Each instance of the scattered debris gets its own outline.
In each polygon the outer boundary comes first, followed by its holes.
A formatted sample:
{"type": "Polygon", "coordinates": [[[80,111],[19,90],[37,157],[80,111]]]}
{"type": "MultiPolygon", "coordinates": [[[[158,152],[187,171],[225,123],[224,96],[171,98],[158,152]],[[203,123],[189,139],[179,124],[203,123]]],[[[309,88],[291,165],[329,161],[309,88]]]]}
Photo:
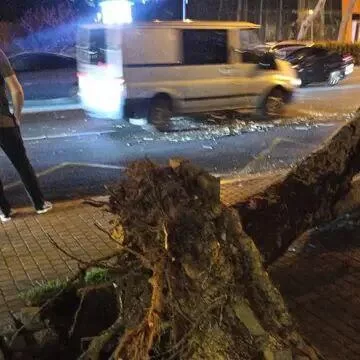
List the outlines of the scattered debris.
{"type": "Polygon", "coordinates": [[[211,146],[206,145],[202,145],[202,148],[205,149],[213,150],[213,147],[211,146]]]}

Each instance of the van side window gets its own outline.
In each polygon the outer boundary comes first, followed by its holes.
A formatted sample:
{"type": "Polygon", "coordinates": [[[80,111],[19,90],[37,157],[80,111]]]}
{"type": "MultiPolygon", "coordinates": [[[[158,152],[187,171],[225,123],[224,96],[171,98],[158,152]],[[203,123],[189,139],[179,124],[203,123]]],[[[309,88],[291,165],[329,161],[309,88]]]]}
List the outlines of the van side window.
{"type": "Polygon", "coordinates": [[[227,30],[183,30],[183,65],[190,65],[213,64],[226,64],[228,61],[227,38],[227,30]]]}

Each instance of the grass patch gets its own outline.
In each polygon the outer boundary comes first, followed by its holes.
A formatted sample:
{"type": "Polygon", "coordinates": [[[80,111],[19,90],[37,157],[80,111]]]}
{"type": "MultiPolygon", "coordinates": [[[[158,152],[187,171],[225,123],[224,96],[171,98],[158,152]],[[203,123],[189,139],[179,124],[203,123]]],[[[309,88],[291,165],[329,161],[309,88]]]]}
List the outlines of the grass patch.
{"type": "Polygon", "coordinates": [[[107,282],[111,280],[109,272],[107,269],[99,268],[95,267],[87,271],[84,278],[86,285],[94,285],[103,283],[107,282]]]}
{"type": "MultiPolygon", "coordinates": [[[[39,282],[33,287],[23,292],[19,295],[24,301],[27,306],[40,306],[45,303],[45,301],[54,296],[61,290],[67,286],[67,280],[56,279],[54,280],[39,282]]],[[[75,287],[79,287],[84,285],[96,285],[104,283],[111,280],[109,270],[95,267],[87,271],[84,278],[84,282],[80,282],[74,283],[75,287]]]]}
{"type": "Polygon", "coordinates": [[[66,287],[67,281],[65,280],[61,280],[57,279],[55,280],[46,281],[42,282],[38,282],[37,285],[26,291],[20,293],[20,297],[24,300],[27,305],[32,306],[40,306],[48,299],[54,296],[61,290],[66,287]]]}

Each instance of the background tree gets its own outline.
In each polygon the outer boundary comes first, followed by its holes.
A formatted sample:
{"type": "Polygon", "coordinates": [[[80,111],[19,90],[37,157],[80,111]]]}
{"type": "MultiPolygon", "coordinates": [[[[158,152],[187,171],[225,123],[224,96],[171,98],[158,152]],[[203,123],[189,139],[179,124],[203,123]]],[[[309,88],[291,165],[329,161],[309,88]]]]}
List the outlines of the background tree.
{"type": "Polygon", "coordinates": [[[326,0],[318,0],[317,4],[314,9],[313,12],[308,14],[301,23],[300,30],[297,37],[298,40],[304,40],[305,37],[311,25],[314,21],[321,13],[324,9],[326,2],[326,0]]]}
{"type": "Polygon", "coordinates": [[[344,15],[343,13],[342,19],[339,30],[338,37],[338,41],[345,41],[346,28],[351,17],[357,0],[350,0],[348,4],[348,7],[345,13],[344,15]]]}
{"type": "Polygon", "coordinates": [[[49,7],[43,6],[27,10],[20,19],[20,24],[25,34],[22,38],[14,40],[14,46],[19,51],[50,51],[64,53],[72,53],[75,48],[76,31],[78,19],[78,14],[71,2],[65,1],[55,6],[49,7]]]}

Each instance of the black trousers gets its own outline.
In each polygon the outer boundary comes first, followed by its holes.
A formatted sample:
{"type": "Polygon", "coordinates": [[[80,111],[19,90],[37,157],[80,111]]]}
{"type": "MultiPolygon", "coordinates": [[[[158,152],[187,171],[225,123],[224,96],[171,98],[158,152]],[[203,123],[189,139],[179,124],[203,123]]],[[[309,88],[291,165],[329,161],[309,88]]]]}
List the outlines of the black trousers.
{"type": "MultiPolygon", "coordinates": [[[[13,127],[0,127],[0,146],[14,166],[19,174],[22,181],[28,193],[31,198],[36,209],[41,209],[44,204],[44,198],[39,186],[36,175],[28,158],[26,152],[19,127],[17,125],[13,127]]],[[[11,207],[5,196],[2,182],[0,181],[0,208],[5,215],[9,214],[11,207]]]]}

